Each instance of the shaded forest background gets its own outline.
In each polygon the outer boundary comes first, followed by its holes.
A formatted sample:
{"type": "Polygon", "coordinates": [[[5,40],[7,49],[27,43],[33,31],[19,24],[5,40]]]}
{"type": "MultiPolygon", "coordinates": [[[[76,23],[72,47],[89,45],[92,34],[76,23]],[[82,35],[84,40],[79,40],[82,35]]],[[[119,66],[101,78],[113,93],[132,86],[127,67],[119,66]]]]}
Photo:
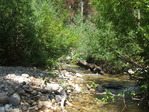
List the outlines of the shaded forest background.
{"type": "Polygon", "coordinates": [[[42,0],[0,0],[0,65],[15,66],[21,65],[24,66],[48,66],[53,67],[58,61],[61,58],[71,54],[73,51],[73,61],[81,59],[102,66],[102,68],[112,73],[122,73],[130,69],[136,70],[138,71],[134,74],[140,77],[139,81],[141,84],[141,88],[146,96],[149,91],[149,0],[109,0],[42,0]]]}

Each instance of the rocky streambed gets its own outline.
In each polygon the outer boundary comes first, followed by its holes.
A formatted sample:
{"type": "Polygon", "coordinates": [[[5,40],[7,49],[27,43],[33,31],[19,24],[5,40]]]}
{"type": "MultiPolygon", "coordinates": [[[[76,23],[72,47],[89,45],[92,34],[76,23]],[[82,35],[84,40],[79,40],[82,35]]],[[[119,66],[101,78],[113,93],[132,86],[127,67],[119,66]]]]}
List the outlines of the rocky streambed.
{"type": "Polygon", "coordinates": [[[45,71],[42,71],[36,68],[22,67],[0,67],[0,112],[62,112],[66,111],[65,109],[65,105],[70,105],[71,107],[71,103],[69,103],[69,96],[70,92],[74,91],[76,92],[80,92],[81,90],[79,86],[72,82],[81,76],[78,76],[65,70],[60,71],[56,70],[55,70],[53,74],[57,75],[57,78],[52,78],[49,72],[45,71]]]}
{"type": "Polygon", "coordinates": [[[107,75],[94,74],[77,66],[74,66],[63,64],[61,70],[54,70],[53,72],[49,72],[46,70],[40,70],[34,67],[0,67],[0,112],[73,112],[130,112],[143,112],[141,111],[148,112],[147,108],[139,107],[137,102],[132,102],[132,100],[125,100],[122,98],[113,103],[103,102],[99,100],[102,96],[102,92],[107,89],[113,93],[111,94],[118,94],[118,92],[122,92],[126,89],[134,90],[134,83],[130,81],[127,77],[105,76],[107,75]]]}

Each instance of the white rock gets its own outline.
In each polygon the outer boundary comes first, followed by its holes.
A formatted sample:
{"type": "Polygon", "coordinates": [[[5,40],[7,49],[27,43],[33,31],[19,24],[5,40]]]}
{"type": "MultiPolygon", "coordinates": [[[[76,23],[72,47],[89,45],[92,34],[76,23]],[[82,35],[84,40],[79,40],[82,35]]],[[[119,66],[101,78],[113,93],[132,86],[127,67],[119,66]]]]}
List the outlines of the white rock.
{"type": "Polygon", "coordinates": [[[74,74],[79,77],[82,77],[82,75],[78,73],[74,74]]]}
{"type": "Polygon", "coordinates": [[[0,107],[0,112],[5,112],[5,108],[4,107],[0,107]]]}
{"type": "Polygon", "coordinates": [[[47,84],[45,88],[47,90],[56,92],[60,92],[64,89],[58,84],[53,84],[55,83],[51,84],[47,84]]]}
{"type": "Polygon", "coordinates": [[[6,104],[5,106],[5,110],[8,111],[11,107],[11,105],[10,104],[6,104]]]}
{"type": "Polygon", "coordinates": [[[72,57],[68,56],[67,55],[66,60],[70,60],[71,58],[72,57]]]}
{"type": "Polygon", "coordinates": [[[133,74],[136,72],[131,69],[130,70],[129,68],[128,73],[133,74]]]}
{"type": "Polygon", "coordinates": [[[69,72],[65,72],[64,75],[65,76],[67,77],[71,75],[70,74],[69,72]]]}
{"type": "Polygon", "coordinates": [[[77,85],[79,84],[75,84],[75,86],[74,86],[76,91],[79,92],[81,91],[81,88],[77,85]]]}
{"type": "Polygon", "coordinates": [[[39,101],[38,104],[38,108],[41,108],[43,106],[50,108],[52,107],[52,102],[50,101],[39,101]]]}
{"type": "Polygon", "coordinates": [[[30,76],[27,74],[22,74],[22,77],[24,77],[28,78],[30,76]]]}
{"type": "Polygon", "coordinates": [[[20,76],[18,76],[14,74],[10,74],[6,76],[6,79],[9,79],[8,82],[9,80],[20,83],[26,82],[28,82],[32,81],[28,78],[20,76]]]}

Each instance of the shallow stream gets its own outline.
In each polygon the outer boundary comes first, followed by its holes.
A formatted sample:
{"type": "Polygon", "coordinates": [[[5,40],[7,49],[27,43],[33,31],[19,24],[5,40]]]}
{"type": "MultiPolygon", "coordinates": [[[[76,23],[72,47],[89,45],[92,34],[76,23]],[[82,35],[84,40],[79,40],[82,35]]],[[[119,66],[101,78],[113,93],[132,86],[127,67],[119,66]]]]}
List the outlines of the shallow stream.
{"type": "MultiPolygon", "coordinates": [[[[142,106],[140,101],[132,100],[132,98],[130,97],[125,97],[127,98],[121,97],[116,97],[113,102],[105,102],[101,101],[102,98],[106,96],[98,93],[101,93],[97,90],[93,91],[93,93],[96,93],[98,94],[83,93],[85,92],[80,93],[76,93],[72,94],[72,102],[70,102],[74,105],[70,107],[71,106],[66,107],[67,111],[70,112],[149,112],[149,111],[146,107],[142,106]]],[[[130,80],[128,76],[126,75],[112,75],[106,74],[102,75],[98,74],[94,74],[89,71],[84,69],[80,67],[75,65],[71,65],[63,64],[63,69],[65,69],[68,71],[78,73],[82,75],[84,80],[84,82],[80,81],[76,81],[77,83],[87,85],[90,81],[93,82],[94,82],[99,85],[98,88],[101,85],[114,84],[112,83],[124,86],[122,87],[124,88],[116,89],[109,89],[109,91],[110,91],[116,95],[120,93],[122,93],[126,90],[131,91],[138,91],[138,87],[136,85],[134,81],[130,80]]]]}

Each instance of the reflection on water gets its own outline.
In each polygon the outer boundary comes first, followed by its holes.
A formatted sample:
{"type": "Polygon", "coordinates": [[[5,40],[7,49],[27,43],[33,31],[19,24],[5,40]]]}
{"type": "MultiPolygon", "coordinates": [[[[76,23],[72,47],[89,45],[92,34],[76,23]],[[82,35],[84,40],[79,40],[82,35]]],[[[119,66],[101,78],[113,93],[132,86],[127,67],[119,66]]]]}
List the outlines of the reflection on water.
{"type": "MultiPolygon", "coordinates": [[[[117,98],[114,102],[106,103],[108,102],[103,102],[99,100],[101,96],[102,95],[86,94],[83,93],[75,94],[76,93],[72,94],[72,102],[70,102],[74,105],[71,107],[66,107],[67,111],[70,112],[149,112],[149,110],[146,108],[138,104],[140,104],[140,102],[138,101],[134,101],[130,98],[117,98]]],[[[62,66],[65,67],[69,71],[73,70],[73,72],[77,73],[81,73],[79,74],[83,75],[83,79],[85,79],[85,82],[83,83],[88,83],[88,81],[93,81],[98,84],[101,85],[109,84],[110,83],[114,83],[119,84],[124,86],[124,88],[120,90],[123,91],[126,89],[129,90],[134,90],[138,87],[135,86],[135,82],[131,81],[127,75],[120,76],[118,75],[107,75],[109,74],[101,75],[93,74],[86,70],[75,65],[74,66],[68,65],[62,66]]],[[[118,90],[114,90],[118,93],[120,91],[118,90]]]]}

